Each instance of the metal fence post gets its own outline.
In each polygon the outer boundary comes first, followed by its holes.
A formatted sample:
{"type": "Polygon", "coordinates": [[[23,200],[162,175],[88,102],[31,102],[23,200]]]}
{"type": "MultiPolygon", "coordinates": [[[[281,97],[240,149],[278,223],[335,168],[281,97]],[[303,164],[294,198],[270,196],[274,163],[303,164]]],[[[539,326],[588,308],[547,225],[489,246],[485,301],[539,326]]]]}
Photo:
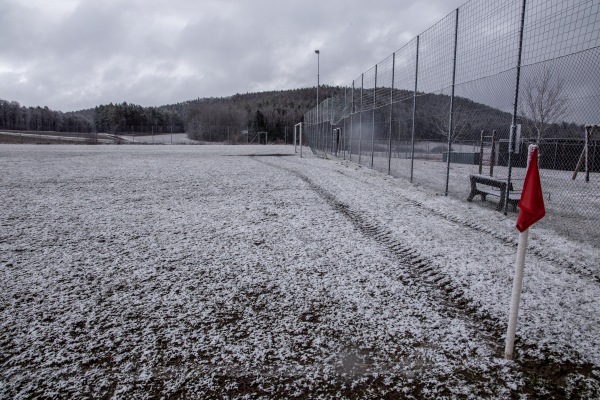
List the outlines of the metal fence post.
{"type": "Polygon", "coordinates": [[[378,67],[376,63],[375,68],[375,80],[373,92],[373,96],[372,117],[372,129],[371,152],[371,168],[375,167],[374,166],[374,152],[375,130],[375,116],[376,100],[377,78],[378,67]]]}
{"type": "Polygon", "coordinates": [[[326,107],[328,107],[329,103],[329,99],[324,100],[325,105],[325,109],[323,109],[322,114],[322,128],[323,146],[324,158],[327,158],[327,147],[328,143],[327,132],[326,116],[328,111],[326,107]]]}
{"type": "Polygon", "coordinates": [[[455,88],[457,52],[458,25],[459,19],[459,10],[457,7],[456,12],[455,26],[454,45],[453,65],[452,78],[452,83],[450,103],[449,128],[448,133],[447,160],[446,182],[445,187],[445,196],[448,196],[449,186],[450,167],[451,161],[451,154],[453,130],[453,121],[455,88]]]}
{"type": "Polygon", "coordinates": [[[392,141],[392,135],[393,113],[393,98],[394,90],[395,68],[395,53],[393,53],[392,58],[392,79],[390,93],[390,115],[389,132],[388,155],[388,176],[391,172],[391,163],[392,141]]]}
{"type": "Polygon", "coordinates": [[[329,111],[324,116],[324,129],[325,149],[324,147],[325,153],[325,158],[327,158],[327,150],[330,150],[329,145],[329,135],[331,124],[330,125],[331,105],[331,98],[327,98],[327,109],[325,110],[329,111]]]}
{"type": "Polygon", "coordinates": [[[589,151],[589,144],[591,137],[591,135],[594,130],[595,129],[591,126],[586,126],[585,129],[584,147],[585,157],[585,169],[586,173],[585,180],[587,182],[589,182],[590,178],[590,172],[589,151]]]}
{"type": "Polygon", "coordinates": [[[346,118],[347,120],[345,113],[347,102],[347,88],[345,85],[344,92],[344,105],[343,110],[344,128],[342,133],[343,137],[342,136],[343,144],[343,158],[345,161],[346,147],[346,118]]]}
{"type": "Polygon", "coordinates": [[[361,163],[362,147],[362,112],[363,104],[362,106],[363,98],[364,78],[364,74],[365,73],[361,74],[361,84],[360,101],[360,105],[359,126],[359,157],[358,161],[359,165],[361,163]]]}
{"type": "MultiPolygon", "coordinates": [[[[322,124],[321,129],[323,140],[323,148],[324,158],[327,159],[327,129],[326,116],[327,110],[325,109],[326,110],[322,110],[322,124]]],[[[329,106],[329,99],[328,99],[323,102],[326,103],[326,107],[329,106]]]]}
{"type": "Polygon", "coordinates": [[[315,141],[317,150],[321,150],[322,148],[322,141],[321,126],[321,122],[322,106],[320,103],[318,106],[316,118],[316,136],[315,141]]]}
{"type": "Polygon", "coordinates": [[[337,151],[335,148],[336,145],[337,147],[337,143],[334,145],[333,120],[334,120],[333,111],[333,98],[330,98],[330,116],[329,131],[331,134],[331,146],[330,153],[335,154],[336,158],[337,156],[337,151]]]}
{"type": "Polygon", "coordinates": [[[507,215],[509,195],[511,186],[512,164],[512,156],[514,152],[516,138],[517,122],[517,116],[519,93],[520,77],[522,56],[523,42],[524,26],[525,22],[526,0],[522,0],[521,20],[519,38],[519,44],[517,66],[517,71],[512,121],[509,145],[508,163],[507,190],[505,191],[504,208],[504,215],[507,215]]]}
{"type": "Polygon", "coordinates": [[[316,132],[315,130],[316,135],[315,139],[316,149],[321,151],[322,147],[321,123],[322,106],[320,103],[317,111],[316,118],[316,132]]]}
{"type": "Polygon", "coordinates": [[[303,157],[302,150],[303,144],[302,146],[303,126],[306,124],[301,122],[299,128],[299,133],[300,151],[300,155],[301,159],[303,157]]]}
{"type": "Polygon", "coordinates": [[[349,160],[351,160],[352,154],[352,143],[354,127],[353,123],[354,109],[354,100],[355,86],[355,82],[353,79],[352,84],[352,93],[351,100],[350,121],[350,135],[349,156],[349,160]]]}
{"type": "MultiPolygon", "coordinates": [[[[307,140],[309,143],[309,147],[312,143],[313,147],[316,144],[314,140],[315,140],[315,135],[314,114],[314,108],[309,115],[309,119],[310,123],[308,132],[307,140]]],[[[302,152],[302,142],[300,142],[301,150],[302,152]]]]}
{"type": "Polygon", "coordinates": [[[411,145],[411,161],[410,178],[410,182],[413,182],[414,161],[415,145],[415,139],[416,117],[416,102],[418,79],[418,74],[419,44],[420,36],[417,36],[416,45],[416,51],[415,74],[415,81],[413,97],[413,115],[412,122],[411,145]]]}
{"type": "Polygon", "coordinates": [[[319,111],[319,117],[318,115],[319,121],[319,138],[320,148],[324,153],[325,151],[325,140],[323,132],[324,111],[323,108],[325,106],[325,102],[323,101],[320,106],[319,111]]]}

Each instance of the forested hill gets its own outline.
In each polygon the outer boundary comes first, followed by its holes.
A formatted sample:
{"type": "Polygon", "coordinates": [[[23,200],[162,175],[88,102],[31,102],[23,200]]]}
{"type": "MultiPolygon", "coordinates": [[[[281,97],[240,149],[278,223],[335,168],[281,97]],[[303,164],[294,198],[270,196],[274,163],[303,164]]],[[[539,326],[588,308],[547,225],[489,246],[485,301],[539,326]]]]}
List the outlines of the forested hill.
{"type": "MultiPolygon", "coordinates": [[[[268,131],[269,141],[284,140],[287,131],[288,139],[293,134],[293,125],[303,121],[304,114],[316,106],[316,87],[308,88],[249,93],[217,98],[203,98],[157,107],[144,107],[127,102],[97,106],[91,109],[65,113],[50,110],[46,107],[21,107],[18,103],[0,100],[0,129],[76,131],[91,131],[124,134],[186,132],[190,138],[205,141],[243,140],[239,134],[247,128],[251,134],[261,131],[268,131]]],[[[478,140],[481,130],[497,130],[501,138],[507,137],[511,118],[510,114],[463,98],[455,98],[453,140],[478,140]]],[[[449,96],[438,94],[419,94],[416,115],[416,137],[447,137],[448,127],[449,96]]],[[[412,105],[412,101],[397,101],[394,110],[394,131],[410,131],[412,122],[412,105]]],[[[320,86],[319,97],[321,101],[331,97],[344,98],[344,87],[320,86]]],[[[397,90],[394,95],[395,99],[412,98],[412,92],[397,90]]],[[[386,114],[389,108],[383,107],[376,112],[386,114]]],[[[548,136],[555,136],[550,128],[548,136]]],[[[384,114],[380,118],[390,118],[384,114]]]]}
{"type": "MultiPolygon", "coordinates": [[[[185,132],[191,138],[201,140],[224,141],[229,137],[235,139],[243,129],[251,132],[268,131],[270,140],[284,140],[286,132],[291,135],[293,126],[302,121],[305,113],[316,106],[316,87],[309,88],[239,94],[227,97],[215,98],[203,98],[157,107],[144,107],[126,102],[114,104],[100,105],[92,109],[78,111],[77,114],[93,122],[94,129],[99,132],[120,133],[150,133],[185,132]]],[[[321,100],[334,96],[343,96],[344,89],[339,87],[321,86],[319,96],[321,100]]]]}
{"type": "MultiPolygon", "coordinates": [[[[61,131],[66,132],[80,132],[137,133],[148,133],[187,132],[190,137],[202,140],[226,140],[228,134],[235,135],[248,128],[251,132],[268,131],[270,140],[284,139],[286,126],[290,134],[294,124],[301,122],[305,113],[316,105],[316,87],[310,88],[240,94],[219,98],[203,98],[157,107],[144,107],[126,102],[101,105],[88,109],[66,113],[51,110],[47,107],[25,107],[14,101],[0,100],[0,129],[61,131]]],[[[319,93],[321,99],[343,95],[343,89],[338,87],[321,86],[319,93]]]]}
{"type": "MultiPolygon", "coordinates": [[[[268,131],[270,140],[284,140],[286,129],[291,136],[293,126],[302,121],[305,113],[316,106],[316,87],[309,88],[239,94],[228,97],[218,98],[201,98],[176,104],[161,107],[161,109],[177,113],[185,120],[185,130],[191,138],[202,140],[226,140],[229,134],[237,135],[242,130],[247,129],[251,132],[268,131]]],[[[319,95],[321,101],[328,97],[343,96],[344,89],[340,87],[320,86],[319,95]]]]}

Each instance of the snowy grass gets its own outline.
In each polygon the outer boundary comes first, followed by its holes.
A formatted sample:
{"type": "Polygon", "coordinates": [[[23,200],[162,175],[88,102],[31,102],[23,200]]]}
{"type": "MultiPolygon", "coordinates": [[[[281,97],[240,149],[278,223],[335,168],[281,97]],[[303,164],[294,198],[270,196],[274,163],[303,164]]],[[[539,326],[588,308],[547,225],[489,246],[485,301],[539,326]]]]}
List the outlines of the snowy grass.
{"type": "Polygon", "coordinates": [[[169,134],[161,133],[163,134],[147,135],[144,136],[140,135],[133,136],[129,135],[119,135],[118,137],[123,140],[129,142],[141,143],[148,144],[175,144],[179,145],[184,144],[199,144],[199,141],[191,139],[189,139],[187,133],[177,133],[169,134]]]}
{"type": "MultiPolygon", "coordinates": [[[[596,225],[600,218],[600,173],[591,173],[589,182],[585,182],[585,173],[580,172],[575,180],[572,179],[573,171],[550,170],[542,168],[540,173],[547,212],[547,217],[540,221],[539,225],[556,231],[562,235],[583,243],[592,244],[600,243],[600,233],[596,225]]],[[[438,160],[415,159],[413,166],[413,183],[437,194],[445,194],[447,164],[440,159],[438,160]]],[[[479,174],[478,165],[473,165],[452,163],[450,167],[448,195],[465,201],[470,191],[469,174],[479,174]]],[[[411,159],[392,158],[390,168],[393,176],[411,179],[411,159]]],[[[512,180],[515,191],[520,193],[526,170],[523,168],[512,168],[512,180]]],[[[388,169],[388,154],[380,153],[373,160],[373,165],[376,170],[387,173],[388,169]]],[[[488,203],[482,203],[478,195],[473,202],[491,210],[496,206],[498,199],[490,196],[488,203]]],[[[494,166],[494,176],[500,179],[507,179],[508,167],[494,166]]],[[[371,167],[370,153],[361,155],[361,165],[371,167]]],[[[490,166],[484,166],[482,173],[487,176],[490,172],[490,166]]],[[[358,162],[358,155],[352,154],[351,161],[358,162]]],[[[350,158],[349,153],[343,154],[339,157],[350,158]]]]}
{"type": "Polygon", "coordinates": [[[348,162],[296,156],[290,146],[54,146],[0,145],[0,166],[2,172],[0,228],[0,398],[45,398],[296,397],[516,398],[522,395],[594,398],[600,395],[600,288],[600,249],[567,239],[544,227],[532,229],[519,325],[516,362],[507,362],[502,355],[517,237],[513,217],[460,201],[440,197],[406,182],[348,162]]]}

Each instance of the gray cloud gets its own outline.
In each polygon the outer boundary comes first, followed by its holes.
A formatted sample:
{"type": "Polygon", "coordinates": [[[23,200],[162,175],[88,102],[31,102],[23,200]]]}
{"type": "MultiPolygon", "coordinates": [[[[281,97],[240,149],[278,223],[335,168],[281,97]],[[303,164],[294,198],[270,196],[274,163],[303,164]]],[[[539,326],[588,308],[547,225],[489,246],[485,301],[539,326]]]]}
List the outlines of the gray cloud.
{"type": "Polygon", "coordinates": [[[339,0],[322,1],[224,0],[216,1],[172,0],[168,2],[159,0],[133,1],[5,0],[0,5],[0,98],[17,101],[27,106],[46,105],[51,108],[66,111],[91,107],[103,103],[128,101],[146,106],[173,103],[198,97],[223,96],[246,92],[312,86],[316,85],[316,48],[321,49],[321,84],[349,84],[352,79],[384,58],[459,6],[463,0],[432,0],[427,2],[412,0],[347,1],[339,0]]]}

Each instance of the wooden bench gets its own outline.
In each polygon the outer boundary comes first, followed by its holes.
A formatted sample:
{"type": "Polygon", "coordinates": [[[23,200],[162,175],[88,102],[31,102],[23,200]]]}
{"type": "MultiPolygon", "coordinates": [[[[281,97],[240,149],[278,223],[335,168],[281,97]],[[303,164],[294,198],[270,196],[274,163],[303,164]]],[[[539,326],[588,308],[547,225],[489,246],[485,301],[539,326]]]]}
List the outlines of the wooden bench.
{"type": "MultiPolygon", "coordinates": [[[[499,197],[499,202],[495,210],[501,211],[503,210],[506,197],[507,184],[506,180],[503,180],[491,177],[474,174],[470,176],[471,190],[469,195],[467,201],[471,202],[476,195],[480,195],[483,202],[486,201],[486,196],[490,195],[499,197]]],[[[509,193],[508,202],[514,212],[516,208],[520,199],[520,194],[513,191],[512,182],[509,187],[509,193]]]]}

